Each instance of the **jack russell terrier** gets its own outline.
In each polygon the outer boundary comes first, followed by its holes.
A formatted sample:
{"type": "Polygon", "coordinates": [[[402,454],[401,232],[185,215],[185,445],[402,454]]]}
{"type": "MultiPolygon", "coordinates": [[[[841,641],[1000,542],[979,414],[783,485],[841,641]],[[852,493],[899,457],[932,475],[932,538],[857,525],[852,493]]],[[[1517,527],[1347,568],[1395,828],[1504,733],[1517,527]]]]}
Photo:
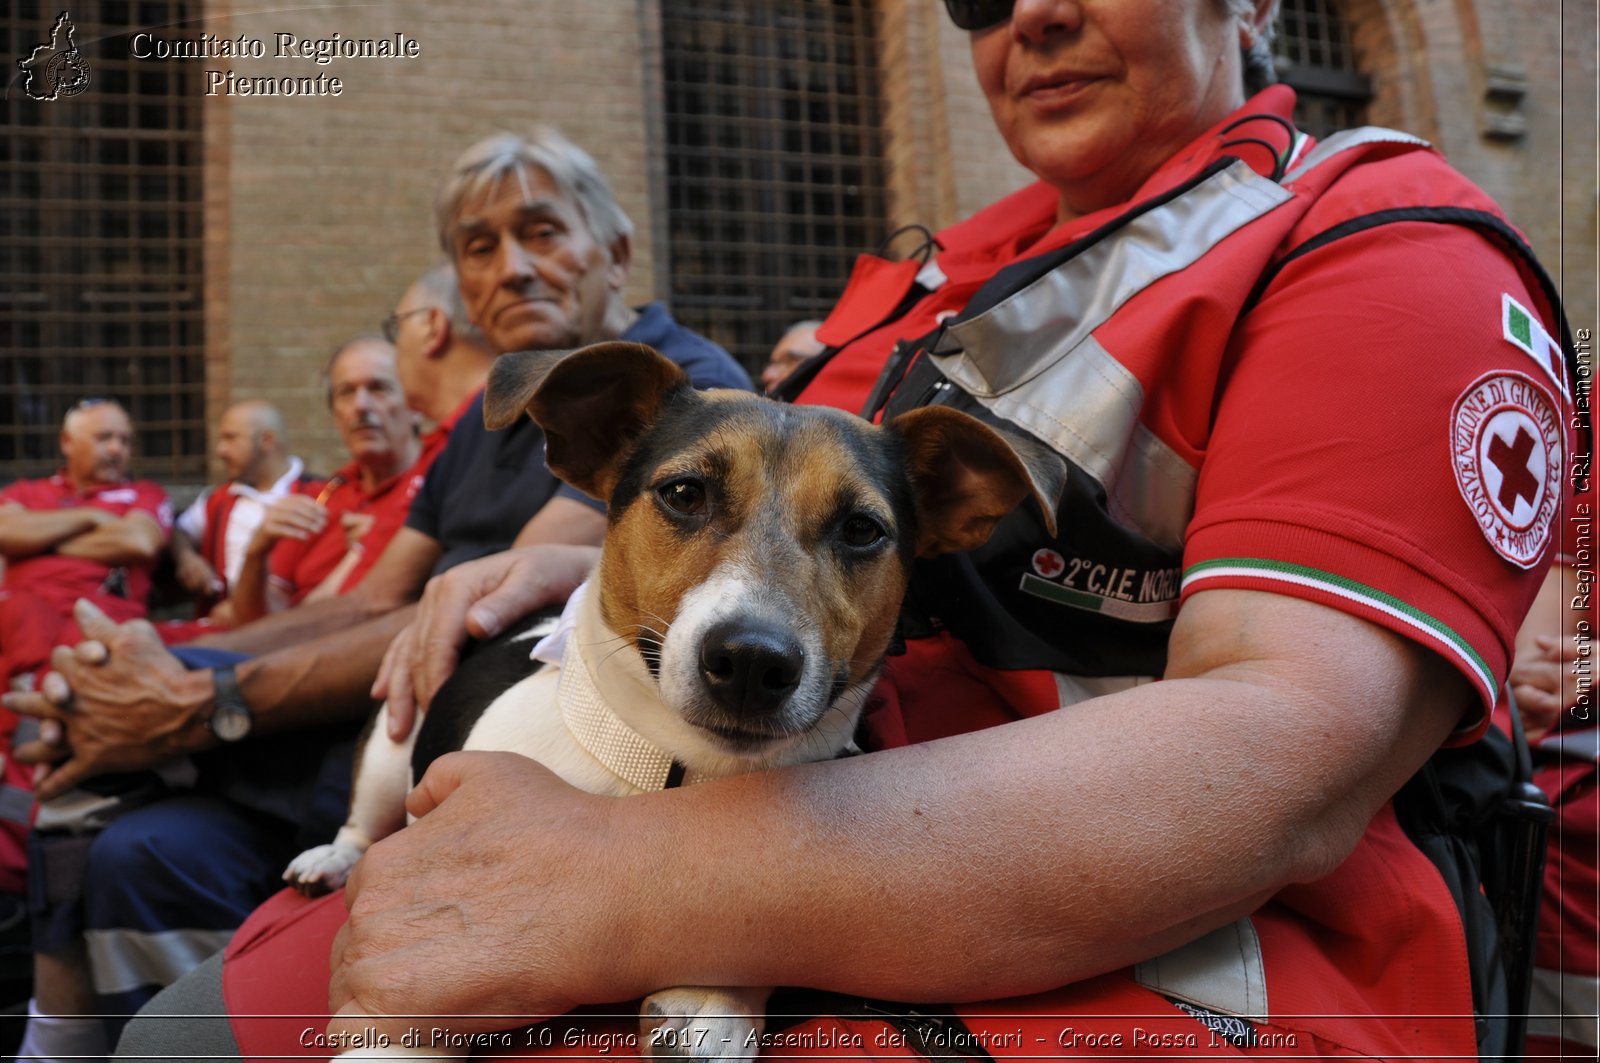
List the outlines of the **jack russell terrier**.
{"type": "MultiPolygon", "coordinates": [[[[556,631],[529,654],[525,642],[497,655],[503,666],[469,659],[443,688],[409,744],[395,745],[373,726],[358,756],[349,820],[333,841],[296,857],[284,877],[307,893],[338,887],[367,846],[403,826],[407,777],[419,778],[433,758],[453,749],[510,750],[533,758],[576,787],[598,794],[621,796],[836,756],[848,748],[890,643],[913,559],[978,547],[1004,515],[1032,496],[1050,524],[1066,477],[1063,463],[1041,445],[1001,435],[965,414],[939,407],[915,410],[880,427],[830,408],[790,406],[738,391],[696,392],[676,365],[643,345],[612,341],[574,351],[510,354],[497,359],[488,387],[484,418],[491,428],[509,426],[525,409],[545,431],[548,465],[563,481],[608,504],[608,528],[597,572],[569,604],[556,631]],[[488,677],[489,694],[462,694],[477,672],[500,672],[514,658],[510,673],[488,677]]],[[[770,989],[681,987],[658,991],[645,1001],[640,1021],[651,1054],[711,1058],[755,1055],[770,989]]]]}

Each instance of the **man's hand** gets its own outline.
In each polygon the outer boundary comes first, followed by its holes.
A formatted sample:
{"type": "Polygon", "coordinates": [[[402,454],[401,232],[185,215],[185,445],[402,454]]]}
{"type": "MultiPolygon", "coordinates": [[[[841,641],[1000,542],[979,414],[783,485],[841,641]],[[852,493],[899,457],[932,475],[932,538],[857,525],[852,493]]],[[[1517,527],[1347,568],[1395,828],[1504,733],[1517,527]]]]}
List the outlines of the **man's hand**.
{"type": "Polygon", "coordinates": [[[176,552],[176,577],[185,590],[196,596],[215,595],[222,592],[224,585],[213,568],[197,553],[192,550],[176,552]]]}
{"type": "Polygon", "coordinates": [[[660,987],[630,984],[627,957],[634,912],[604,906],[607,883],[573,871],[576,855],[604,854],[613,800],[577,791],[534,762],[510,753],[456,753],[436,760],[406,803],[418,822],[371,847],[352,873],[344,897],[352,915],[334,941],[331,963],[329,1032],[377,1025],[397,1042],[410,1021],[377,1016],[449,1015],[452,1030],[464,1033],[492,1031],[564,1012],[582,1001],[626,999],[660,987]],[[561,916],[570,904],[584,911],[612,911],[615,917],[569,921],[561,916]]]}
{"type": "Polygon", "coordinates": [[[51,657],[52,672],[46,675],[38,693],[6,694],[0,702],[13,711],[41,719],[41,740],[18,747],[15,753],[20,762],[54,766],[38,782],[38,798],[45,800],[58,796],[92,775],[149,768],[178,755],[203,748],[212,742],[202,716],[212,696],[209,672],[189,672],[165,649],[150,624],[140,619],[118,626],[90,603],[80,599],[74,613],[87,639],[76,648],[56,647],[51,657]]]}
{"type": "Polygon", "coordinates": [[[259,553],[269,550],[279,539],[288,538],[299,540],[307,540],[321,533],[327,522],[328,514],[327,508],[306,495],[291,494],[278,499],[266,509],[262,522],[253,534],[248,550],[259,553]]]}
{"type": "Polygon", "coordinates": [[[1559,637],[1554,635],[1538,635],[1531,653],[1524,647],[1518,655],[1509,676],[1524,727],[1530,740],[1536,740],[1555,726],[1562,713],[1577,704],[1581,694],[1575,674],[1564,656],[1571,656],[1559,637]]]}
{"type": "Polygon", "coordinates": [[[361,539],[370,531],[375,522],[375,515],[367,513],[346,512],[341,517],[341,526],[345,536],[348,550],[359,548],[361,539]]]}
{"type": "Polygon", "coordinates": [[[424,712],[441,685],[453,673],[466,638],[492,639],[510,623],[543,606],[565,600],[587,576],[599,554],[594,547],[542,544],[514,549],[459,565],[428,581],[416,618],[391,642],[371,692],[374,698],[387,701],[387,731],[393,740],[402,741],[412,730],[418,709],[424,712]]]}

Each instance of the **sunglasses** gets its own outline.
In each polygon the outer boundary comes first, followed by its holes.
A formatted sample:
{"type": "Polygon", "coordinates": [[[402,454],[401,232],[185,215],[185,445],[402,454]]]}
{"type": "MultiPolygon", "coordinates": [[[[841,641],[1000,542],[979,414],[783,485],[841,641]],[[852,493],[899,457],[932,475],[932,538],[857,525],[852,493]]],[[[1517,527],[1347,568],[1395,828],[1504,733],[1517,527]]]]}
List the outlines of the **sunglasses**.
{"type": "Polygon", "coordinates": [[[1014,0],[945,0],[946,9],[955,25],[962,30],[973,31],[987,29],[1011,18],[1014,0]]]}

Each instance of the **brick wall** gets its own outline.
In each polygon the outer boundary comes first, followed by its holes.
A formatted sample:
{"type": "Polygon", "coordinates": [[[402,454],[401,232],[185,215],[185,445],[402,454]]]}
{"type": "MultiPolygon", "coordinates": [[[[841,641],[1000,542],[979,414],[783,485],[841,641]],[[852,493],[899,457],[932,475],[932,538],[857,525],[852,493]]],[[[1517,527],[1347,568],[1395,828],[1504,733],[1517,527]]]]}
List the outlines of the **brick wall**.
{"type": "Polygon", "coordinates": [[[1593,328],[1596,318],[1595,109],[1596,43],[1594,6],[1585,0],[1350,0],[1344,6],[1363,70],[1373,78],[1375,94],[1369,114],[1373,123],[1406,129],[1432,141],[1455,166],[1490,193],[1523,232],[1561,287],[1573,325],[1593,328]]]}
{"type": "Polygon", "coordinates": [[[204,61],[207,69],[233,69],[242,76],[337,76],[344,84],[340,97],[207,97],[208,209],[209,390],[214,420],[222,405],[247,396],[271,399],[284,411],[297,451],[323,471],[340,464],[342,448],[326,413],[321,372],[330,351],[352,335],[374,332],[409,282],[440,256],[431,221],[431,196],[446,165],[469,143],[493,132],[545,123],[558,126],[595,156],[638,225],[630,299],[642,302],[652,290],[643,75],[639,64],[640,10],[635,0],[486,4],[457,0],[284,10],[217,0],[206,13],[227,16],[225,33],[264,39],[269,58],[204,61]],[[419,41],[417,60],[335,59],[327,65],[271,57],[279,31],[307,37],[384,37],[398,30],[419,41]]]}
{"type": "MultiPolygon", "coordinates": [[[[429,216],[432,192],[445,164],[471,140],[497,130],[553,122],[597,156],[638,226],[630,299],[647,300],[657,288],[650,251],[663,228],[651,196],[660,194],[659,132],[651,123],[660,106],[654,0],[538,1],[499,5],[453,0],[258,13],[235,0],[209,2],[212,32],[264,38],[286,31],[304,37],[410,35],[422,46],[417,61],[337,59],[327,66],[292,60],[205,61],[247,76],[329,74],[345,83],[340,98],[206,98],[208,391],[213,417],[230,401],[259,394],[282,405],[300,451],[323,469],[334,466],[341,450],[324,410],[320,369],[339,341],[375,328],[408,282],[438,256],[429,216]]],[[[1595,42],[1592,3],[1581,0],[1345,0],[1361,63],[1376,87],[1371,119],[1426,136],[1502,203],[1554,272],[1560,270],[1574,324],[1595,326],[1595,42]]],[[[971,70],[967,41],[933,0],[876,0],[893,224],[949,225],[1029,179],[999,139],[971,70]]]]}

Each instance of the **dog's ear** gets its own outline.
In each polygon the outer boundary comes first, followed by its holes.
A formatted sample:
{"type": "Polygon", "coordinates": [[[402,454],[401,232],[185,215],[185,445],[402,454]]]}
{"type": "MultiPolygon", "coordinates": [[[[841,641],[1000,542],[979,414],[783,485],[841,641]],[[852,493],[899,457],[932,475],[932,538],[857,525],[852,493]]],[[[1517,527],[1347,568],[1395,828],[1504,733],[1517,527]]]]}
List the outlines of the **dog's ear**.
{"type": "Polygon", "coordinates": [[[543,429],[546,437],[546,461],[554,474],[592,497],[605,500],[613,487],[616,469],[640,434],[653,421],[669,394],[688,383],[682,368],[643,344],[616,341],[595,344],[570,352],[526,352],[503,355],[494,362],[487,388],[484,410],[486,426],[497,429],[513,423],[525,409],[543,429]]]}
{"type": "Polygon", "coordinates": [[[1024,437],[998,432],[972,417],[947,407],[925,407],[897,416],[888,427],[906,441],[908,470],[916,496],[919,525],[918,556],[927,557],[973,549],[986,542],[999,520],[1029,497],[1035,501],[1052,536],[1056,533],[1055,514],[1068,477],[1064,460],[1047,448],[1024,437]]]}
{"type": "Polygon", "coordinates": [[[492,430],[503,429],[515,423],[527,409],[529,401],[541,382],[554,366],[574,352],[570,351],[524,351],[505,354],[494,360],[486,387],[483,414],[486,427],[492,430]]]}

